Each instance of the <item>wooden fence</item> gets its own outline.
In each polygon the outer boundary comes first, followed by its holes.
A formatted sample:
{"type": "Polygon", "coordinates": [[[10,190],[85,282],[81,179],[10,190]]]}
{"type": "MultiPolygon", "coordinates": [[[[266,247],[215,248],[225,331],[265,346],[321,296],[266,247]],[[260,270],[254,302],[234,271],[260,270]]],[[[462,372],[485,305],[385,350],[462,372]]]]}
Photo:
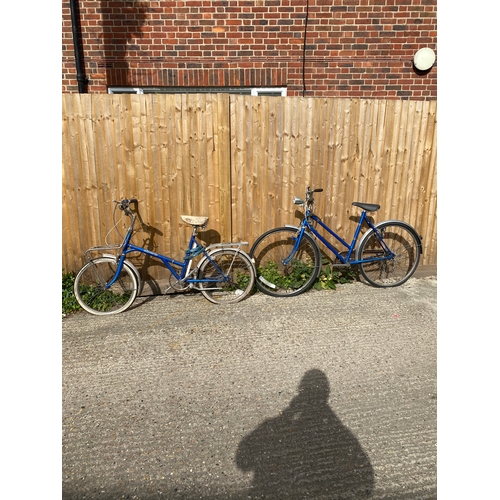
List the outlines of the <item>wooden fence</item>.
{"type": "MultiPolygon", "coordinates": [[[[88,247],[119,240],[116,231],[107,234],[114,225],[112,200],[133,196],[139,200],[139,213],[142,223],[133,241],[156,251],[181,258],[191,230],[180,221],[181,214],[210,216],[209,228],[202,237],[207,242],[244,240],[252,243],[263,231],[279,225],[299,222],[293,196],[303,197],[307,185],[324,188],[324,192],[316,196],[317,211],[331,227],[350,240],[358,210],[350,205],[354,201],[380,203],[381,209],[375,215],[376,220],[401,219],[413,225],[423,237],[423,266],[437,263],[436,184],[436,102],[332,98],[260,97],[220,94],[137,95],[63,94],[62,106],[63,190],[63,231],[62,266],[65,271],[75,271],[82,265],[82,254],[88,247]]],[[[148,260],[136,262],[143,267],[143,277],[159,281],[167,275],[156,262],[148,260]]],[[[124,221],[117,226],[123,235],[124,221]]]]}

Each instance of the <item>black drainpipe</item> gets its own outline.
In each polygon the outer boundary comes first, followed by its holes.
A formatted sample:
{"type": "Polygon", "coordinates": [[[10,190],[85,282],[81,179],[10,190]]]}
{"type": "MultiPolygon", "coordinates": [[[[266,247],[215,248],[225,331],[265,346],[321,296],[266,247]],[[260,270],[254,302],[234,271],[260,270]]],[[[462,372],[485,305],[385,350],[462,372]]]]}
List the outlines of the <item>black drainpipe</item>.
{"type": "Polygon", "coordinates": [[[76,69],[77,74],[78,90],[79,93],[86,93],[86,86],[88,83],[88,78],[85,77],[81,54],[81,48],[79,28],[79,15],[78,0],[70,0],[70,5],[72,26],[74,49],[76,69]]]}

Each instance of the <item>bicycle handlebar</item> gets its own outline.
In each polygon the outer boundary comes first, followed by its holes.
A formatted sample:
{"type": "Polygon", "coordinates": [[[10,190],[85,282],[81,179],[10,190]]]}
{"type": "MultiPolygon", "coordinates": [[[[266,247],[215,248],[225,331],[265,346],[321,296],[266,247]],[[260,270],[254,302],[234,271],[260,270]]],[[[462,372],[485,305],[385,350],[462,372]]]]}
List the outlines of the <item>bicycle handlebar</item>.
{"type": "Polygon", "coordinates": [[[130,199],[123,199],[120,201],[113,200],[118,206],[120,210],[124,211],[128,215],[132,215],[132,213],[129,208],[131,203],[138,203],[138,200],[134,198],[130,199]]]}
{"type": "Polygon", "coordinates": [[[304,202],[298,198],[297,197],[295,203],[300,202],[299,204],[305,205],[305,209],[306,213],[312,213],[314,202],[313,193],[319,192],[323,192],[323,188],[316,188],[311,190],[310,186],[307,186],[306,193],[306,201],[304,202]]]}
{"type": "Polygon", "coordinates": [[[306,192],[306,198],[307,202],[311,203],[315,202],[314,201],[312,194],[318,192],[322,192],[323,190],[323,188],[316,188],[311,190],[309,186],[308,185],[306,192]]]}
{"type": "Polygon", "coordinates": [[[309,196],[313,193],[318,192],[322,192],[323,190],[323,188],[316,188],[312,190],[311,191],[310,186],[308,186],[306,191],[306,195],[309,196]]]}

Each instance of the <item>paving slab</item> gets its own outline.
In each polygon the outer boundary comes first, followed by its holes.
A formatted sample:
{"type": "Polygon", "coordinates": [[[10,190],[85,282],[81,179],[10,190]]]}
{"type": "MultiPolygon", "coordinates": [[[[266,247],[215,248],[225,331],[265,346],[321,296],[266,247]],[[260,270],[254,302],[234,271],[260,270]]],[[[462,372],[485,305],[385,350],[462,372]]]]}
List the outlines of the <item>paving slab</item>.
{"type": "Polygon", "coordinates": [[[274,298],[258,293],[237,304],[223,306],[212,304],[199,294],[147,297],[123,314],[99,318],[82,312],[62,319],[63,370],[62,461],[62,499],[205,499],[239,500],[248,499],[437,499],[436,456],[436,391],[437,277],[413,278],[398,288],[381,289],[358,283],[339,285],[336,290],[310,291],[297,297],[274,298]]]}

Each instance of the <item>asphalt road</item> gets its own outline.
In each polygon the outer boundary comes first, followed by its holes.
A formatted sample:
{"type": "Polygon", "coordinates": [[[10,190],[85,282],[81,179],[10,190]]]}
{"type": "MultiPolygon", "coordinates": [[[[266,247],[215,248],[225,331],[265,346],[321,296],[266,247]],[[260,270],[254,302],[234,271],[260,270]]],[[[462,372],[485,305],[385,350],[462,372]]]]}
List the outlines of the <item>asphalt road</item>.
{"type": "Polygon", "coordinates": [[[310,291],[298,297],[275,299],[259,293],[235,305],[217,306],[198,295],[151,296],[127,312],[104,319],[81,312],[63,319],[62,332],[63,359],[62,476],[63,499],[171,499],[238,500],[259,498],[272,499],[437,499],[436,456],[436,325],[437,278],[427,276],[393,289],[376,289],[360,283],[339,286],[335,291],[310,291]]]}

